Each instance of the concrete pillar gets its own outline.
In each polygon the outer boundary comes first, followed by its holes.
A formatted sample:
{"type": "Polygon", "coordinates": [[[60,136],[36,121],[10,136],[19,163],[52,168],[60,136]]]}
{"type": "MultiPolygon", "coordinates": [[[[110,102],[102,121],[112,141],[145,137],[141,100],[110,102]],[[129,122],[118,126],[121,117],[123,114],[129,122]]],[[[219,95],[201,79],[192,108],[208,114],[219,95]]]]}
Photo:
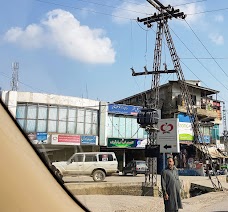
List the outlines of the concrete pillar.
{"type": "Polygon", "coordinates": [[[126,157],[124,156],[126,156],[125,152],[125,148],[124,150],[123,155],[123,167],[125,167],[126,161],[126,157]]]}

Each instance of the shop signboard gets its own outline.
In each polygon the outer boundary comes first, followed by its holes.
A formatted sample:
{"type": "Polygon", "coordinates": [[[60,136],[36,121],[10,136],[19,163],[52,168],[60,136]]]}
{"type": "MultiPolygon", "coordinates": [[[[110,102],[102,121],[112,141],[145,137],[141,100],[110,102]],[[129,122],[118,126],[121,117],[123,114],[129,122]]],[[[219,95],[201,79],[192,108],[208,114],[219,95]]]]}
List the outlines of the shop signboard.
{"type": "Polygon", "coordinates": [[[179,153],[180,151],[179,138],[178,134],[179,132],[178,127],[179,122],[178,119],[174,118],[170,118],[172,119],[160,119],[158,122],[158,128],[159,130],[157,136],[157,144],[160,145],[160,152],[163,153],[179,153]]]}
{"type": "Polygon", "coordinates": [[[147,144],[147,139],[141,140],[139,139],[138,141],[137,139],[136,148],[145,148],[145,147],[147,144]]]}
{"type": "Polygon", "coordinates": [[[36,140],[36,134],[34,133],[31,133],[27,134],[28,138],[32,141],[32,140],[36,140]]]}
{"type": "Polygon", "coordinates": [[[193,141],[194,139],[194,134],[192,129],[191,120],[189,116],[183,113],[179,113],[181,114],[178,114],[179,124],[179,140],[182,141],[193,141]]]}
{"type": "Polygon", "coordinates": [[[71,135],[57,134],[53,134],[52,137],[51,142],[52,140],[52,144],[70,145],[80,145],[80,141],[81,137],[80,135],[71,135]]]}
{"type": "Polygon", "coordinates": [[[47,133],[43,132],[37,132],[36,136],[36,140],[40,141],[44,141],[47,140],[47,133]]]}
{"type": "Polygon", "coordinates": [[[191,123],[187,122],[179,122],[179,140],[182,141],[193,141],[194,139],[194,134],[193,132],[191,123]]]}
{"type": "Polygon", "coordinates": [[[139,113],[142,108],[143,107],[137,106],[128,105],[118,104],[109,104],[108,107],[108,113],[120,114],[129,115],[135,115],[135,116],[139,113]]]}
{"type": "Polygon", "coordinates": [[[113,138],[108,138],[108,145],[107,145],[108,147],[117,148],[135,148],[137,143],[137,139],[129,139],[113,138]]]}
{"type": "Polygon", "coordinates": [[[81,136],[81,144],[84,145],[96,145],[96,141],[97,139],[96,138],[98,137],[94,136],[81,136]]]}

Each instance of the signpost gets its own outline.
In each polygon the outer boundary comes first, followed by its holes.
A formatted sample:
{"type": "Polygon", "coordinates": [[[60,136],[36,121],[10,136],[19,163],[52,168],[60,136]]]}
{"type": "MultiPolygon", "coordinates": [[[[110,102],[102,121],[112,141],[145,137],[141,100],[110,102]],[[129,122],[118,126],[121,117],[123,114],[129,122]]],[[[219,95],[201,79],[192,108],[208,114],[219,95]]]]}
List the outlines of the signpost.
{"type": "Polygon", "coordinates": [[[157,138],[157,144],[161,145],[160,146],[160,152],[163,153],[179,153],[180,151],[179,139],[178,126],[178,119],[173,118],[171,119],[160,119],[158,122],[158,128],[159,130],[157,138]]]}

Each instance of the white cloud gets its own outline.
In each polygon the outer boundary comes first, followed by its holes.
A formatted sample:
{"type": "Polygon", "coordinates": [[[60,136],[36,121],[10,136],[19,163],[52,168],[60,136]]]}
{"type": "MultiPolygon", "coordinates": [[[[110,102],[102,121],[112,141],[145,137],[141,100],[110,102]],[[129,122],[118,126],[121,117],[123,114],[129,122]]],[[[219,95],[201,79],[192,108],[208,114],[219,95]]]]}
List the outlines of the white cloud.
{"type": "Polygon", "coordinates": [[[46,19],[41,21],[39,24],[33,24],[29,25],[24,29],[17,27],[12,28],[7,31],[4,37],[7,42],[18,44],[22,47],[27,48],[41,48],[50,47],[56,50],[60,53],[64,55],[73,59],[88,63],[115,63],[115,52],[112,46],[111,40],[105,36],[105,32],[101,29],[91,29],[87,26],[81,25],[79,21],[70,13],[61,9],[57,9],[49,12],[46,16],[46,19]]]}
{"type": "Polygon", "coordinates": [[[213,42],[218,45],[220,45],[224,44],[224,40],[223,36],[217,33],[213,33],[215,34],[210,34],[209,37],[211,40],[213,42]]]}
{"type": "Polygon", "coordinates": [[[224,17],[221,15],[216,15],[215,17],[215,21],[218,22],[223,22],[224,21],[224,17]]]}
{"type": "Polygon", "coordinates": [[[113,16],[113,21],[119,24],[124,24],[129,22],[129,19],[136,19],[137,17],[142,18],[143,18],[152,14],[156,11],[155,10],[150,4],[146,2],[141,4],[136,2],[130,1],[132,2],[124,2],[115,9],[114,10],[112,14],[114,17],[113,16]],[[125,17],[123,18],[118,18],[118,16],[121,17],[125,17]]]}
{"type": "MultiPolygon", "coordinates": [[[[129,4],[129,1],[124,1],[123,3],[116,8],[112,14],[114,16],[126,17],[127,19],[123,19],[121,18],[115,17],[113,18],[114,22],[121,24],[127,23],[129,21],[128,19],[136,19],[138,17],[142,18],[152,14],[156,11],[154,7],[147,2],[141,4],[136,1],[132,2],[132,0],[129,4]]],[[[181,6],[176,6],[173,8],[178,9],[186,14],[194,14],[200,12],[204,10],[203,4],[195,3],[189,4],[185,4],[189,2],[185,0],[175,0],[175,5],[179,5],[181,6]],[[186,5],[181,5],[184,4],[186,5]]],[[[197,15],[188,15],[186,20],[189,22],[198,22],[200,18],[201,19],[204,14],[201,14],[197,15]]],[[[170,4],[170,5],[174,5],[174,1],[172,0],[166,0],[161,3],[166,6],[170,4]]]]}

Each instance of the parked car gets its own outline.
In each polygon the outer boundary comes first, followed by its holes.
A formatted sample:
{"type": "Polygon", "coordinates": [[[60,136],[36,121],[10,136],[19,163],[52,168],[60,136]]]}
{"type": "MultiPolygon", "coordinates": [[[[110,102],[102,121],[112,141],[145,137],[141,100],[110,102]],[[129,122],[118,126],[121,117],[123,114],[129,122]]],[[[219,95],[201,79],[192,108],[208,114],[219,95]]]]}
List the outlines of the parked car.
{"type": "Polygon", "coordinates": [[[82,153],[76,153],[71,156],[68,161],[54,162],[52,163],[52,167],[57,175],[61,178],[64,176],[88,175],[92,177],[94,181],[103,181],[107,175],[109,175],[118,171],[117,167],[118,163],[114,152],[86,152],[82,153]]]}
{"type": "Polygon", "coordinates": [[[145,161],[141,160],[134,160],[130,162],[123,168],[122,174],[123,172],[123,175],[127,175],[129,173],[133,175],[134,176],[136,176],[138,174],[145,174],[146,170],[148,169],[145,161]]]}

